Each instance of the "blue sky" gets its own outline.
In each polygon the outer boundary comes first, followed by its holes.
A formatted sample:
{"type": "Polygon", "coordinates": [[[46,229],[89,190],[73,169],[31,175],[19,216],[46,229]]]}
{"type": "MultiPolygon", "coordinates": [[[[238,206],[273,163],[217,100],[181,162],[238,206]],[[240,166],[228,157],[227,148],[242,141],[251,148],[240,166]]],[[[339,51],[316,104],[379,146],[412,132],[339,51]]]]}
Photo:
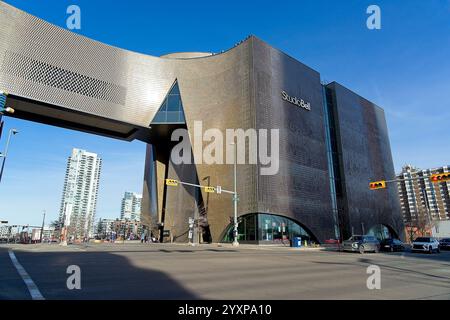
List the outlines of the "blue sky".
{"type": "MultiPolygon", "coordinates": [[[[218,52],[229,48],[250,34],[255,35],[320,72],[324,80],[336,80],[384,108],[386,112],[396,172],[407,162],[423,168],[450,165],[450,150],[447,146],[450,133],[450,0],[401,0],[373,1],[355,0],[337,1],[321,0],[271,1],[167,1],[45,0],[7,0],[6,2],[63,28],[67,19],[66,8],[72,4],[80,5],[82,15],[82,27],[78,33],[115,46],[156,56],[171,52],[186,51],[218,52]],[[381,30],[369,30],[366,26],[366,8],[372,4],[380,5],[382,24],[381,30]]],[[[121,196],[125,190],[141,192],[145,149],[145,145],[140,142],[128,143],[67,130],[6,118],[6,125],[0,146],[3,150],[8,128],[14,127],[22,131],[13,139],[3,180],[0,186],[0,218],[19,224],[41,224],[42,210],[47,210],[48,220],[56,219],[61,199],[66,161],[73,146],[100,154],[103,159],[103,169],[99,195],[97,217],[116,217],[119,213],[121,196]]]]}

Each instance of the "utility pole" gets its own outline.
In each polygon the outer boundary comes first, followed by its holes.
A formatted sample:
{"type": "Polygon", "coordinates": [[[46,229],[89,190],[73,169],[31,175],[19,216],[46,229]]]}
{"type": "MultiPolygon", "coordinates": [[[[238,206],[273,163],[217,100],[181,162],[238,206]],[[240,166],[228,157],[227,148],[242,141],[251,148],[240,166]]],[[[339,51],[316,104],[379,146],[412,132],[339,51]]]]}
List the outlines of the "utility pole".
{"type": "Polygon", "coordinates": [[[41,231],[40,236],[40,243],[42,243],[43,237],[44,227],[46,214],[46,210],[43,210],[43,218],[41,231]]]}
{"type": "Polygon", "coordinates": [[[237,204],[238,200],[237,191],[237,147],[236,143],[231,143],[234,147],[234,192],[233,196],[234,216],[234,225],[233,236],[234,234],[233,246],[239,246],[238,237],[238,231],[237,210],[237,204]]]}

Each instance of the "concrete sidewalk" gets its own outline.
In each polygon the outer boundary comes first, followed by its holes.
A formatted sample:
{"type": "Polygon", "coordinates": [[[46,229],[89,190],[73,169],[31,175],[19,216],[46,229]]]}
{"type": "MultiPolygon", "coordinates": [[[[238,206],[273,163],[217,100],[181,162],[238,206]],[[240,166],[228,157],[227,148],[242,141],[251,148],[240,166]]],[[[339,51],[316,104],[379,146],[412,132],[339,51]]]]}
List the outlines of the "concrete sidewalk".
{"type": "Polygon", "coordinates": [[[266,250],[281,251],[279,250],[288,251],[340,251],[340,247],[333,245],[311,246],[304,246],[295,248],[288,245],[276,244],[239,244],[239,246],[235,247],[230,243],[219,243],[203,244],[191,245],[187,243],[166,243],[169,245],[174,245],[188,247],[207,248],[214,247],[232,249],[259,250],[266,250]]]}
{"type": "Polygon", "coordinates": [[[339,247],[317,246],[310,246],[294,247],[279,245],[271,245],[241,244],[237,247],[234,247],[230,244],[217,244],[218,247],[233,248],[247,249],[258,250],[273,250],[280,251],[278,250],[297,251],[339,251],[339,247]]]}

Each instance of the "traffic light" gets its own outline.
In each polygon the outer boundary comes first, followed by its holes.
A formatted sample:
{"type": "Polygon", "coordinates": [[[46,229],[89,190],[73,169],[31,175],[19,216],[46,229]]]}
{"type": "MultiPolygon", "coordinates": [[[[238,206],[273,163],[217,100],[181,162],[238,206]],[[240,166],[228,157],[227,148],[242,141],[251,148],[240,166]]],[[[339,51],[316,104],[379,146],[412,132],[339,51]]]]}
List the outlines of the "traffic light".
{"type": "Polygon", "coordinates": [[[171,186],[178,186],[178,181],[173,179],[166,179],[166,185],[171,186]]]}
{"type": "Polygon", "coordinates": [[[445,182],[450,181],[450,172],[445,173],[435,174],[431,175],[431,181],[434,183],[445,182]]]}
{"type": "Polygon", "coordinates": [[[370,190],[385,189],[386,187],[386,181],[382,180],[384,181],[381,181],[371,182],[369,185],[370,190]]]}

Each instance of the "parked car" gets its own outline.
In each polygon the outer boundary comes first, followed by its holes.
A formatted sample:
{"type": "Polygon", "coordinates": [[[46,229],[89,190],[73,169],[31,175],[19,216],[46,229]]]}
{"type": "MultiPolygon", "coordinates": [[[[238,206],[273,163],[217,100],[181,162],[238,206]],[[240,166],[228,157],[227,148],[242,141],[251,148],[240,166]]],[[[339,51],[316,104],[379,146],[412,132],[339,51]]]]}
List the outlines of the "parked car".
{"type": "Polygon", "coordinates": [[[380,246],[380,250],[385,251],[395,252],[396,251],[404,251],[405,247],[402,241],[401,241],[397,239],[393,239],[389,238],[391,239],[385,239],[381,241],[380,246]]]}
{"type": "Polygon", "coordinates": [[[432,237],[420,237],[413,241],[412,246],[412,252],[427,252],[431,254],[431,253],[436,252],[440,253],[440,248],[439,241],[436,239],[432,237]]]}
{"type": "Polygon", "coordinates": [[[373,252],[378,253],[380,249],[380,244],[378,240],[374,236],[362,235],[355,235],[343,242],[343,250],[346,251],[358,252],[362,254],[366,252],[373,252]]]}
{"type": "Polygon", "coordinates": [[[450,250],[450,238],[446,238],[439,240],[440,248],[442,250],[450,250]]]}

